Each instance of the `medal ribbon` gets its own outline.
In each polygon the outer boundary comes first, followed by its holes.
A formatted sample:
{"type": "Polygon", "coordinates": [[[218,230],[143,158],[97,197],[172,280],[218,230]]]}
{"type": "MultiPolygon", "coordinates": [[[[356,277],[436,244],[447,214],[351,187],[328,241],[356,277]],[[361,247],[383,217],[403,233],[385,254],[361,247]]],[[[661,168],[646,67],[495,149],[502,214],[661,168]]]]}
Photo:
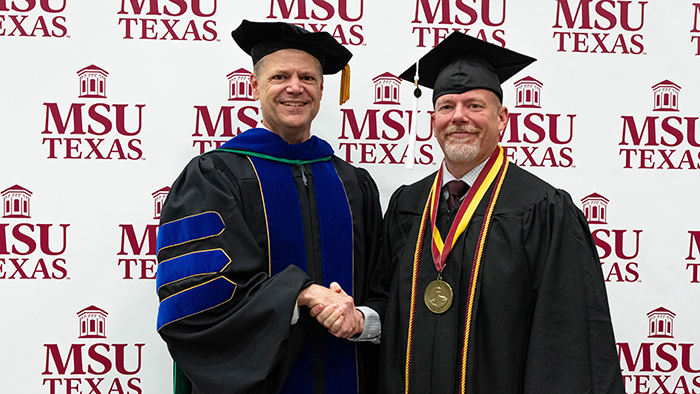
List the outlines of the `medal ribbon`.
{"type": "Polygon", "coordinates": [[[442,166],[436,177],[427,204],[430,205],[432,231],[432,253],[434,262],[438,273],[441,273],[445,266],[447,258],[460,235],[465,231],[475,211],[486,192],[490,187],[500,170],[505,159],[502,147],[499,145],[490,156],[484,168],[480,173],[475,182],[469,190],[465,198],[462,202],[445,240],[444,245],[440,233],[436,226],[437,209],[440,197],[440,190],[442,183],[442,174],[444,166],[442,166]]]}

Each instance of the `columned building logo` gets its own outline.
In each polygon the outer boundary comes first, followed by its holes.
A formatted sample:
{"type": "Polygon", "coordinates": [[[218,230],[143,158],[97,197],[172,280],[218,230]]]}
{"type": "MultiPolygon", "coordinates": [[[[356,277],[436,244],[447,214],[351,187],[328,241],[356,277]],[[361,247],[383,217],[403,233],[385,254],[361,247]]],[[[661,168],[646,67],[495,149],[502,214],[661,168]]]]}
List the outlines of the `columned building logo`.
{"type": "Polygon", "coordinates": [[[401,81],[401,79],[388,72],[386,72],[373,78],[374,88],[374,104],[400,104],[399,99],[399,88],[401,81]]]}
{"type": "Polygon", "coordinates": [[[154,200],[154,219],[160,219],[162,207],[168,194],[170,190],[170,187],[164,187],[151,194],[154,200]]]}
{"type": "Polygon", "coordinates": [[[587,220],[591,224],[607,224],[607,207],[609,200],[600,194],[593,193],[581,199],[584,214],[587,220]]]}
{"type": "Polygon", "coordinates": [[[106,81],[108,72],[98,66],[90,65],[78,71],[79,78],[80,98],[106,98],[106,81]]]}
{"type": "Polygon", "coordinates": [[[77,313],[79,320],[79,338],[106,338],[106,320],[107,312],[93,305],[91,305],[77,313]]]}
{"type": "Polygon", "coordinates": [[[647,314],[649,325],[649,331],[648,338],[673,338],[673,322],[676,314],[669,310],[662,307],[653,310],[647,314]]]}
{"type": "Polygon", "coordinates": [[[3,218],[30,218],[30,199],[32,192],[18,185],[14,185],[1,192],[3,208],[3,218]]]}
{"type": "Polygon", "coordinates": [[[240,68],[228,74],[227,78],[229,82],[229,101],[254,101],[252,91],[250,80],[252,73],[244,68],[240,68]]]}
{"type": "Polygon", "coordinates": [[[514,83],[516,91],[516,101],[515,108],[541,108],[541,90],[543,83],[530,76],[527,76],[514,83]]]}
{"type": "Polygon", "coordinates": [[[679,111],[679,105],[678,100],[681,87],[669,80],[664,80],[651,87],[654,93],[654,111],[679,111]]]}

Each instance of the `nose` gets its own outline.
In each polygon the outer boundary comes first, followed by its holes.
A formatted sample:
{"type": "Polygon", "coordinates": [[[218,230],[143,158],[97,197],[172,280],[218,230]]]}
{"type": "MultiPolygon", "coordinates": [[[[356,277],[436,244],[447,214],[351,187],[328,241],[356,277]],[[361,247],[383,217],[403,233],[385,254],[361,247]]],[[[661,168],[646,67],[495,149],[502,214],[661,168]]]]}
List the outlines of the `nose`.
{"type": "Polygon", "coordinates": [[[286,89],[287,92],[291,94],[298,94],[296,95],[303,93],[304,89],[303,83],[299,77],[295,75],[290,78],[289,77],[288,83],[286,89]]]}
{"type": "Polygon", "coordinates": [[[468,123],[469,119],[467,115],[467,108],[461,103],[457,103],[454,110],[452,114],[451,123],[458,125],[462,125],[468,123]]]}

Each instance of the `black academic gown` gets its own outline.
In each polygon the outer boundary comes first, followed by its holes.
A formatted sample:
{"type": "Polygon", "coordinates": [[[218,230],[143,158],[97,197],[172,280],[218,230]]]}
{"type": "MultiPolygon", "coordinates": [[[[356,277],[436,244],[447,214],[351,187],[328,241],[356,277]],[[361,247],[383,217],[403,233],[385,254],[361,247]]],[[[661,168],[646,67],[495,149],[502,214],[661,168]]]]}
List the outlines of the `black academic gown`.
{"type": "MultiPolygon", "coordinates": [[[[566,192],[554,188],[517,166],[510,165],[493,214],[478,277],[467,353],[466,394],[533,394],[624,393],[600,262],[585,218],[566,192]]],[[[430,312],[423,301],[424,289],[438,276],[431,254],[431,232],[429,226],[425,237],[417,282],[417,298],[409,382],[410,393],[451,394],[460,392],[461,366],[468,286],[479,232],[494,185],[492,185],[473,216],[466,232],[461,235],[448,258],[442,276],[452,287],[455,297],[451,308],[441,315],[430,312]]],[[[392,196],[385,217],[382,255],[372,282],[373,299],[370,303],[382,316],[380,393],[404,393],[413,259],[421,216],[434,178],[434,174],[414,184],[399,188],[392,196]]],[[[448,213],[442,197],[437,220],[441,234],[447,234],[448,213]]]]}
{"type": "MultiPolygon", "coordinates": [[[[315,209],[314,180],[308,165],[291,165],[300,200],[304,227],[308,273],[293,265],[275,275],[269,276],[267,233],[260,188],[256,175],[246,156],[230,152],[212,152],[193,159],[173,184],[162,211],[161,224],[209,211],[217,211],[225,224],[225,230],[217,236],[161,250],[158,255],[159,262],[200,250],[223,249],[232,261],[221,273],[209,274],[208,278],[224,276],[237,285],[232,299],[222,305],[168,324],[159,331],[173,358],[193,383],[193,394],[250,393],[277,393],[281,389],[305,338],[310,337],[313,342],[314,381],[317,393],[323,393],[324,343],[329,333],[309,315],[307,308],[301,308],[300,319],[296,325],[290,325],[297,296],[302,289],[314,282],[321,283],[320,243],[318,237],[318,218],[315,209]]],[[[356,168],[333,156],[332,162],[342,180],[352,213],[354,244],[354,298],[357,306],[367,298],[369,271],[378,256],[381,227],[381,212],[377,187],[367,171],[356,168]]],[[[358,343],[357,348],[360,392],[372,392],[376,387],[378,345],[358,343]]],[[[160,300],[200,283],[207,279],[198,276],[159,289],[160,300]]]]}

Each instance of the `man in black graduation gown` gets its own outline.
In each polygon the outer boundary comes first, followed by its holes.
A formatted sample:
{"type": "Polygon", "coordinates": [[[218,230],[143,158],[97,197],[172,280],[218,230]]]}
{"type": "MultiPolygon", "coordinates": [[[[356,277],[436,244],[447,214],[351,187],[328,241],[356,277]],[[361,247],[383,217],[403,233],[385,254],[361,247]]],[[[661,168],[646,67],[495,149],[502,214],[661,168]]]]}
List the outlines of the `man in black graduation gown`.
{"type": "Polygon", "coordinates": [[[379,252],[381,213],[377,187],[367,171],[354,167],[334,156],[330,144],[310,134],[311,123],[318,112],[323,88],[323,74],[334,74],[345,67],[352,55],[328,33],[312,33],[287,23],[257,23],[245,21],[231,34],[239,46],[253,58],[255,72],[251,79],[254,98],[260,101],[263,128],[251,129],[233,138],[221,147],[193,159],[173,184],[163,208],[158,237],[157,291],[159,296],[158,329],[179,369],[192,384],[182,390],[198,394],[247,393],[357,393],[376,388],[376,345],[362,341],[379,334],[378,314],[356,309],[367,296],[370,273],[379,252]]]}
{"type": "MultiPolygon", "coordinates": [[[[535,60],[459,33],[453,33],[421,59],[418,65],[420,84],[433,89],[434,114],[432,120],[436,138],[446,156],[441,170],[413,184],[400,187],[391,197],[384,221],[382,255],[371,284],[372,298],[370,305],[382,315],[380,393],[483,394],[531,394],[624,393],[602,272],[586,219],[565,191],[555,188],[517,166],[509,163],[498,144],[500,131],[505,127],[508,117],[500,84],[535,60]],[[446,185],[451,179],[469,186],[465,196],[450,197],[446,185]]],[[[413,66],[400,77],[413,81],[416,70],[413,66]]]]}

